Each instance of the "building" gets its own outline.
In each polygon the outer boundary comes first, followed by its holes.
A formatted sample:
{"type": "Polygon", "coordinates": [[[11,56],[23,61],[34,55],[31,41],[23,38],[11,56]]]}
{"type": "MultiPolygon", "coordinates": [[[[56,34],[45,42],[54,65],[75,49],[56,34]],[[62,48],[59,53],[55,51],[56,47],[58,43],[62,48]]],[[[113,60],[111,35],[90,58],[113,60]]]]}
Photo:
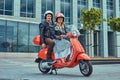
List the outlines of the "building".
{"type": "MultiPolygon", "coordinates": [[[[109,20],[110,16],[115,17],[120,17],[120,0],[0,0],[0,52],[37,52],[39,49],[39,47],[34,45],[32,41],[32,40],[34,36],[39,34],[38,24],[44,19],[44,12],[47,10],[52,10],[54,13],[61,12],[65,15],[65,23],[68,24],[74,24],[80,28],[81,23],[79,20],[79,19],[81,16],[81,10],[84,9],[89,9],[93,7],[97,8],[101,8],[103,12],[103,18],[107,18],[105,19],[109,20]]],[[[81,31],[84,35],[79,38],[85,49],[88,54],[92,57],[116,57],[116,58],[120,57],[120,33],[118,32],[114,32],[108,27],[107,22],[103,22],[101,26],[97,30],[93,32],[92,43],[91,45],[90,42],[90,36],[89,31],[81,31]],[[92,52],[90,54],[90,50],[91,48],[92,52]]]]}

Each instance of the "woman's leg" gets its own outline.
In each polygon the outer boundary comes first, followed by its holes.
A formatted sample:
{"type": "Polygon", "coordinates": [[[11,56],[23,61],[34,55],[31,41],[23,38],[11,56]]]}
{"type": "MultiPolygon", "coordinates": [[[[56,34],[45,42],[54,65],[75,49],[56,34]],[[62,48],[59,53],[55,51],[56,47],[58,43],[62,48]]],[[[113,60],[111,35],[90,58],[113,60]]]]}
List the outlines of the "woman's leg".
{"type": "Polygon", "coordinates": [[[45,40],[48,48],[47,57],[47,59],[51,59],[52,52],[55,44],[53,40],[49,38],[46,38],[45,40]]]}

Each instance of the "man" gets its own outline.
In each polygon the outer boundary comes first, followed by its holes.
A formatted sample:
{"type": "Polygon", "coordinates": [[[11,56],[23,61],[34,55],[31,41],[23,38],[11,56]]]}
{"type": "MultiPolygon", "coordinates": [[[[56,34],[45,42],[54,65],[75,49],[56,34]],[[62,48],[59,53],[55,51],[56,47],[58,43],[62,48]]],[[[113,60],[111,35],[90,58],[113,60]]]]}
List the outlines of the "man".
{"type": "Polygon", "coordinates": [[[54,35],[54,31],[53,20],[52,20],[53,18],[53,12],[51,11],[46,11],[44,14],[45,22],[44,20],[41,24],[40,22],[39,28],[40,26],[39,30],[40,28],[40,34],[41,38],[42,48],[45,48],[47,44],[48,51],[47,54],[47,60],[45,61],[49,62],[53,62],[53,61],[51,57],[51,53],[52,55],[53,48],[55,44],[53,40],[52,39],[57,37],[54,35]],[[52,26],[51,23],[51,21],[52,22],[52,26]]]}

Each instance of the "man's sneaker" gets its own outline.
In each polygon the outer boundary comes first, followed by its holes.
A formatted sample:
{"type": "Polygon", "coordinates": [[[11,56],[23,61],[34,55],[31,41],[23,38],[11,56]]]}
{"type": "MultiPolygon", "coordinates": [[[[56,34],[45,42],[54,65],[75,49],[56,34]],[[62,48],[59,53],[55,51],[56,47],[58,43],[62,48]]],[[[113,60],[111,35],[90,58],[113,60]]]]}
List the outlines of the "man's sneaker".
{"type": "Polygon", "coordinates": [[[37,63],[39,63],[40,59],[38,58],[36,58],[35,61],[37,63]]]}

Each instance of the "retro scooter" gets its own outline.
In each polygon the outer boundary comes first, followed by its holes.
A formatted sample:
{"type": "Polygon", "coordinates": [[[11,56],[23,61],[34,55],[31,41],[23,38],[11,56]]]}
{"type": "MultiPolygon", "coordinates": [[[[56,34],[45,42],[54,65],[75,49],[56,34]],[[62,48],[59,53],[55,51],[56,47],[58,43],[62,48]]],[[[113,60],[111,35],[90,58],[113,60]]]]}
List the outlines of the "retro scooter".
{"type": "MultiPolygon", "coordinates": [[[[78,65],[79,65],[79,69],[81,73],[85,76],[90,76],[92,74],[93,68],[91,63],[90,62],[90,58],[85,52],[81,44],[78,40],[78,36],[80,36],[80,34],[76,27],[73,25],[69,25],[70,30],[71,31],[67,33],[66,37],[69,38],[70,38],[71,45],[70,50],[71,50],[71,54],[70,54],[65,58],[60,58],[56,59],[54,54],[55,54],[53,50],[52,55],[52,59],[56,61],[54,63],[50,63],[46,62],[46,58],[47,48],[42,48],[38,53],[38,58],[34,61],[38,63],[38,67],[41,72],[45,74],[47,74],[49,71],[52,75],[54,70],[57,75],[57,70],[55,69],[68,68],[72,68],[78,65]]],[[[39,36],[35,36],[33,40],[34,44],[39,45],[41,44],[39,44],[40,42],[40,36],[38,35],[39,36]]]]}

